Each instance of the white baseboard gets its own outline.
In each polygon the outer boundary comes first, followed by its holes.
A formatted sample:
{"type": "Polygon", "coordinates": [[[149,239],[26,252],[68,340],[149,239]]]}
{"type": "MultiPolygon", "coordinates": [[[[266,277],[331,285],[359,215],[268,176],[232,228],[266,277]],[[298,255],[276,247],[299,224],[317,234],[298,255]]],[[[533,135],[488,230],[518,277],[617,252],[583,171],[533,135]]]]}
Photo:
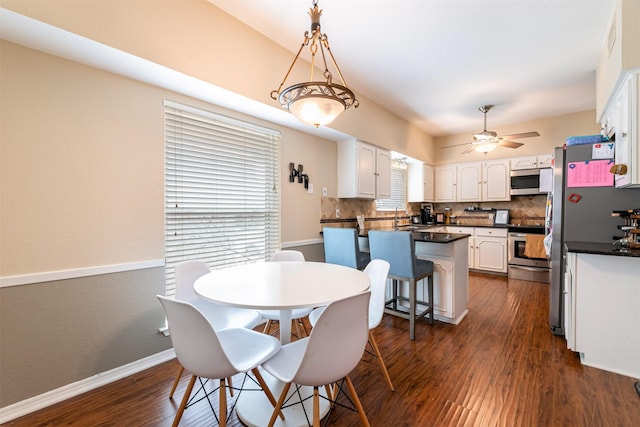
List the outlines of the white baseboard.
{"type": "Polygon", "coordinates": [[[4,423],[68,399],[139,372],[170,360],[176,357],[173,349],[169,349],[164,351],[130,363],[128,364],[58,388],[30,398],[2,408],[0,408],[0,424],[4,423]]]}

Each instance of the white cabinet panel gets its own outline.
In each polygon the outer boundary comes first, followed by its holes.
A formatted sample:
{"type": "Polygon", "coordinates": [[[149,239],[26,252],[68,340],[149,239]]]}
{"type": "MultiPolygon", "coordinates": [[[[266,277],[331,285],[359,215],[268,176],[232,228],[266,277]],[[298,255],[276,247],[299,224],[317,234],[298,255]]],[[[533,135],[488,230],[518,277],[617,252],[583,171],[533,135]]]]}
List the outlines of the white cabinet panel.
{"type": "Polygon", "coordinates": [[[510,169],[513,170],[531,169],[537,167],[537,156],[528,156],[526,157],[512,158],[510,161],[510,169]]]}
{"type": "Polygon", "coordinates": [[[638,132],[638,125],[640,121],[640,115],[638,105],[640,94],[637,74],[627,76],[609,108],[608,113],[615,129],[615,165],[626,165],[626,174],[615,174],[615,187],[640,187],[640,140],[638,132]]]}
{"type": "Polygon", "coordinates": [[[538,155],[537,158],[537,163],[539,168],[549,168],[553,167],[553,154],[549,154],[545,155],[538,155]]]}
{"type": "Polygon", "coordinates": [[[408,171],[408,192],[407,196],[409,202],[433,202],[435,199],[435,167],[425,164],[409,164],[408,171]]]}
{"type": "Polygon", "coordinates": [[[482,201],[510,201],[510,173],[509,162],[506,160],[499,160],[497,161],[491,161],[483,162],[482,175],[482,201]]]}
{"type": "Polygon", "coordinates": [[[440,166],[435,168],[435,202],[452,202],[456,201],[456,165],[448,165],[446,166],[440,166]]]}
{"type": "Polygon", "coordinates": [[[574,255],[576,260],[572,271],[573,287],[573,303],[571,307],[575,321],[574,325],[574,350],[579,352],[582,364],[640,379],[640,311],[637,306],[640,301],[640,287],[637,282],[640,275],[640,258],[619,256],[578,253],[574,255]]]}
{"type": "Polygon", "coordinates": [[[476,163],[469,163],[459,164],[457,167],[457,202],[468,202],[479,201],[481,200],[482,172],[482,164],[478,162],[476,163]]]}
{"type": "Polygon", "coordinates": [[[475,269],[500,272],[507,272],[507,239],[498,237],[485,237],[475,236],[475,243],[476,247],[475,252],[475,269]]]}
{"type": "Polygon", "coordinates": [[[345,198],[363,198],[367,199],[390,198],[391,190],[391,157],[389,151],[361,141],[352,140],[348,141],[339,141],[338,146],[338,197],[345,198]]]}

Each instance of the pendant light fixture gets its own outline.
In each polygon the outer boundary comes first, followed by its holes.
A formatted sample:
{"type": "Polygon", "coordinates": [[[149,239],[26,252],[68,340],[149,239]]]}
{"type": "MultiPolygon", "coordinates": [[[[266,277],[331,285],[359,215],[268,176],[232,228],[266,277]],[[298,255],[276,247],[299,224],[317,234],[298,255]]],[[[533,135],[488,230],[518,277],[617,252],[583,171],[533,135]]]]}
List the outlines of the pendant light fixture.
{"type": "Polygon", "coordinates": [[[318,127],[329,123],[351,106],[358,107],[359,103],[354,94],[347,86],[340,70],[331,51],[327,35],[321,33],[320,18],[322,11],[318,7],[317,0],[314,0],[309,12],[311,19],[311,32],[305,30],[304,39],[299,50],[278,89],[271,92],[272,99],[277,100],[283,107],[287,109],[302,122],[318,127]],[[294,66],[305,46],[309,47],[311,54],[311,68],[309,81],[295,84],[282,89],[294,66]],[[316,54],[320,51],[324,68],[323,74],[325,81],[314,81],[314,73],[316,54]],[[329,55],[342,84],[332,83],[333,75],[327,65],[325,50],[329,55]]]}

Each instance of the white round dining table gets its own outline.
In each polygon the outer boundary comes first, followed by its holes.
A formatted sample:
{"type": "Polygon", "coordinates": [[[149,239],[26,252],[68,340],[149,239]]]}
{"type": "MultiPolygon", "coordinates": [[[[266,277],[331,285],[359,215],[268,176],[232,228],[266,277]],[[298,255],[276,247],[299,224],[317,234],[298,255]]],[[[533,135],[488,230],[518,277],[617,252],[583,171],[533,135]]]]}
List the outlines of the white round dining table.
{"type": "MultiPolygon", "coordinates": [[[[194,284],[194,291],[203,298],[216,303],[237,307],[264,310],[280,310],[280,339],[282,344],[290,343],[291,336],[291,309],[323,306],[335,301],[366,291],[370,285],[369,277],[359,270],[329,263],[283,261],[285,262],[262,262],[238,266],[212,271],[196,280],[194,284]]],[[[242,393],[238,400],[235,413],[246,426],[265,426],[274,410],[264,393],[242,393]]],[[[307,426],[307,414],[313,414],[312,399],[306,399],[303,404],[290,406],[282,409],[286,420],[277,418],[275,426],[307,426]]],[[[277,399],[284,385],[263,371],[265,380],[277,399]]],[[[322,417],[329,411],[329,403],[324,399],[320,399],[320,412],[322,417]]],[[[300,391],[303,397],[310,396],[314,391],[309,387],[302,387],[300,391]]],[[[296,393],[295,387],[291,387],[290,394],[296,393]]],[[[324,396],[324,391],[322,387],[320,391],[324,396]]]]}
{"type": "Polygon", "coordinates": [[[282,261],[284,262],[262,262],[231,267],[212,271],[197,279],[194,284],[194,291],[203,298],[216,303],[237,307],[262,310],[280,310],[280,339],[282,344],[290,343],[291,327],[291,310],[295,308],[306,308],[324,306],[334,301],[354,295],[367,290],[370,284],[368,277],[362,271],[339,265],[315,262],[282,261]]]}

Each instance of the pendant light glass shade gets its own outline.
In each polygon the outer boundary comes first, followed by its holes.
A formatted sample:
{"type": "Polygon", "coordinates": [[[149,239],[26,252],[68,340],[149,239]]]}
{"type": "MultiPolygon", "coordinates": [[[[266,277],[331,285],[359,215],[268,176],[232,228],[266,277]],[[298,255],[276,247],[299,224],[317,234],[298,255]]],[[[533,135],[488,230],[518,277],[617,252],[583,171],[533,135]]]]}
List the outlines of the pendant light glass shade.
{"type": "Polygon", "coordinates": [[[352,106],[357,109],[359,103],[354,94],[346,85],[329,46],[327,35],[321,33],[319,20],[322,10],[318,9],[317,0],[309,12],[312,21],[311,34],[307,31],[303,42],[293,62],[278,89],[271,92],[272,99],[276,100],[302,122],[318,127],[330,123],[343,112],[352,106]],[[305,46],[309,46],[311,53],[311,74],[310,81],[296,84],[282,89],[302,50],[305,46]],[[325,81],[313,81],[315,57],[319,49],[323,60],[325,81]],[[343,84],[332,83],[332,74],[329,70],[326,62],[325,49],[329,54],[343,84]]]}
{"type": "Polygon", "coordinates": [[[497,147],[497,143],[493,142],[483,142],[485,143],[478,144],[476,145],[475,150],[478,152],[486,154],[487,153],[493,150],[497,147]]]}

